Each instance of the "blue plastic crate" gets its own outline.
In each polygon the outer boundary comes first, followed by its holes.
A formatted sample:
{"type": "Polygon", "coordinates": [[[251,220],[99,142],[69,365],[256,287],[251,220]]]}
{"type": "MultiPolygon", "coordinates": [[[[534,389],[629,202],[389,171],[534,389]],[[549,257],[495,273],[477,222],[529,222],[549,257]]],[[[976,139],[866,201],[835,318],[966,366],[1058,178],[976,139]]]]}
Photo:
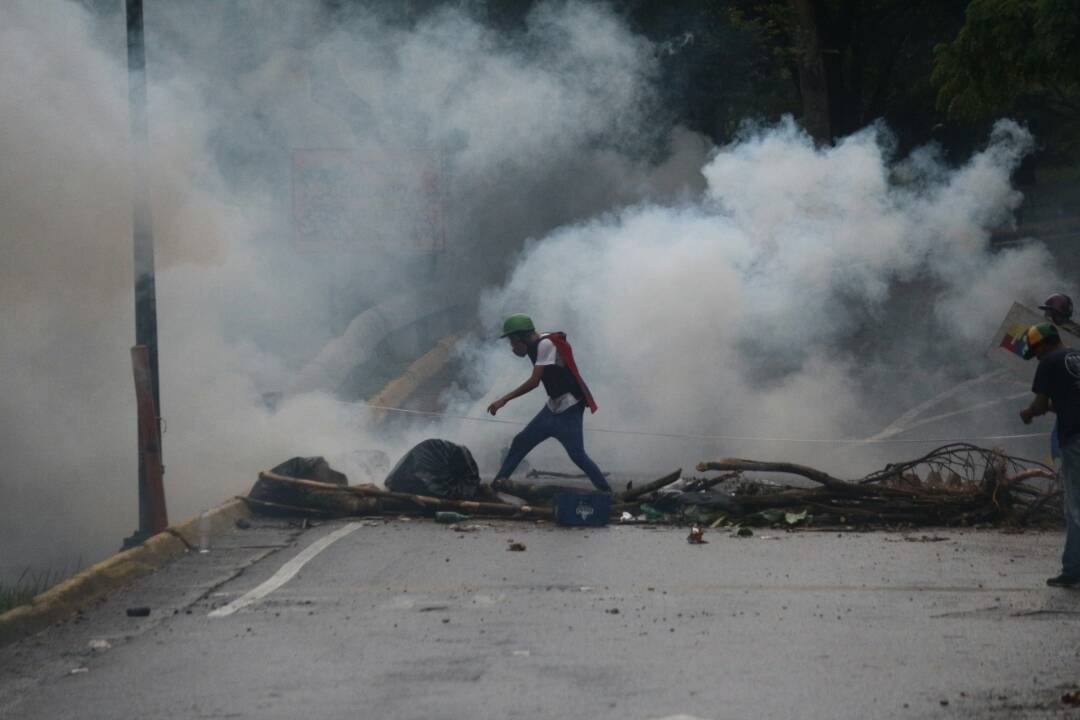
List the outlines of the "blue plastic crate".
{"type": "Polygon", "coordinates": [[[557,524],[571,526],[604,526],[608,524],[610,516],[610,495],[603,493],[575,492],[559,492],[554,495],[553,502],[554,519],[557,524]]]}

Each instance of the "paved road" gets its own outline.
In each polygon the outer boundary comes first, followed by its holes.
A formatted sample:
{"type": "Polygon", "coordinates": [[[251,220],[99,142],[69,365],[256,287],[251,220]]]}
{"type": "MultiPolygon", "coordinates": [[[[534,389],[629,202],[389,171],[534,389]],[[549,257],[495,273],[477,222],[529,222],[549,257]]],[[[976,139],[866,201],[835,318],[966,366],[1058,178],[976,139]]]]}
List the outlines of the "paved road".
{"type": "Polygon", "coordinates": [[[423,520],[326,524],[303,531],[276,520],[221,538],[209,555],[191,554],[86,612],[82,618],[0,651],[0,718],[342,718],[431,719],[490,718],[831,718],[1078,717],[1059,697],[1080,682],[1080,592],[1047,589],[1042,580],[1055,570],[1062,537],[1057,533],[939,532],[902,534],[762,533],[747,539],[712,530],[705,546],[687,545],[685,529],[620,526],[593,530],[570,530],[510,522],[486,523],[468,534],[423,520]],[[340,535],[299,569],[295,576],[252,604],[230,612],[244,598],[335,532],[340,535]],[[151,606],[147,618],[127,618],[126,607],[151,606]],[[511,541],[524,543],[525,551],[507,551],[511,541]]]}

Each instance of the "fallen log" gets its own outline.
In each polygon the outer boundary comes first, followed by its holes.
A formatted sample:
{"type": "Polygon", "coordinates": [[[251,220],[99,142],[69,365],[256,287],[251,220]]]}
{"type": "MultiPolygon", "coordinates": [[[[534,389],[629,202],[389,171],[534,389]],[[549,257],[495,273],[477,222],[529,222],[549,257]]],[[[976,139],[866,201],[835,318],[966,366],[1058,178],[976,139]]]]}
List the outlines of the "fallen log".
{"type": "Polygon", "coordinates": [[[689,492],[694,491],[708,490],[719,484],[732,480],[738,479],[742,477],[742,471],[734,471],[711,478],[694,478],[687,483],[684,489],[689,492]]]}
{"type": "Polygon", "coordinates": [[[252,510],[258,514],[277,517],[288,517],[299,516],[313,518],[333,518],[346,517],[347,515],[325,510],[321,510],[305,507],[275,503],[263,500],[259,500],[249,497],[241,497],[242,501],[252,510]]]}
{"type": "Polygon", "coordinates": [[[739,471],[776,472],[799,475],[830,488],[849,488],[851,484],[810,467],[784,462],[765,462],[732,458],[727,458],[717,461],[698,463],[697,470],[701,472],[710,471],[739,471]]]}
{"type": "Polygon", "coordinates": [[[532,503],[541,503],[550,502],[556,493],[565,492],[579,493],[588,491],[579,486],[570,486],[551,484],[538,484],[521,482],[510,479],[501,479],[493,487],[496,491],[517,497],[532,503]]]}
{"type": "Polygon", "coordinates": [[[416,512],[429,515],[441,510],[450,510],[477,515],[498,517],[544,519],[550,518],[552,510],[548,507],[520,506],[502,503],[454,500],[386,491],[373,485],[341,486],[287,477],[263,471],[248,497],[258,502],[309,508],[342,516],[416,512]]]}
{"type": "MultiPolygon", "coordinates": [[[[501,479],[496,487],[497,491],[518,497],[534,503],[549,501],[559,492],[578,493],[591,491],[578,486],[571,486],[552,484],[537,484],[520,482],[509,479],[501,479]]],[[[646,495],[673,483],[681,477],[681,468],[656,480],[636,488],[632,487],[623,492],[615,491],[612,496],[612,502],[625,504],[633,502],[646,495]]]]}
{"type": "MultiPolygon", "coordinates": [[[[589,476],[583,473],[569,473],[535,469],[530,469],[525,476],[527,479],[532,478],[538,478],[547,477],[559,479],[585,479],[589,476]]],[[[605,478],[610,477],[610,473],[601,473],[605,478]]]]}
{"type": "Polygon", "coordinates": [[[639,487],[631,487],[621,493],[617,493],[617,497],[620,502],[630,502],[669,485],[675,482],[681,477],[682,469],[680,468],[656,480],[639,487]]]}

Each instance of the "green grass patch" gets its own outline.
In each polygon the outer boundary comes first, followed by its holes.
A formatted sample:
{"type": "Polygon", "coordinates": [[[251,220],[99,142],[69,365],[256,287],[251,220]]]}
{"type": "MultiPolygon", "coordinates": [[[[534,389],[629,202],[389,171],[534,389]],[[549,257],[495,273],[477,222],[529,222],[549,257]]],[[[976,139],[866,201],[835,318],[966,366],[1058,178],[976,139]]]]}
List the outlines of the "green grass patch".
{"type": "Polygon", "coordinates": [[[0,582],[0,613],[6,612],[18,606],[28,604],[34,597],[55,585],[70,575],[68,572],[47,570],[42,572],[34,572],[27,568],[14,583],[8,583],[0,582]]]}

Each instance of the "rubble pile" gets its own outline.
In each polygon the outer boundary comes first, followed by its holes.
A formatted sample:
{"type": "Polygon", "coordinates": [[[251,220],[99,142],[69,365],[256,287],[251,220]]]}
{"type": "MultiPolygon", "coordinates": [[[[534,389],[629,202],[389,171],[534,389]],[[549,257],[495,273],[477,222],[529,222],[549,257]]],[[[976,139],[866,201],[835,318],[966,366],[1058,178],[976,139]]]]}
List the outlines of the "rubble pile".
{"type": "Polygon", "coordinates": [[[805,514],[804,522],[823,525],[927,526],[1022,525],[1061,522],[1061,491],[1055,470],[1047,465],[967,443],[952,443],[911,461],[891,464],[858,480],[841,480],[814,468],[788,463],[733,459],[699,463],[699,472],[720,471],[728,473],[776,473],[796,475],[809,480],[815,487],[745,485],[732,494],[743,517],[764,513],[805,514]]]}
{"type": "MultiPolygon", "coordinates": [[[[811,467],[790,463],[731,458],[698,464],[697,472],[721,474],[683,479],[681,469],[638,487],[628,484],[612,496],[611,510],[624,521],[688,523],[715,527],[733,525],[902,527],[911,526],[1039,525],[1061,522],[1061,488],[1053,467],[967,443],[945,445],[915,460],[892,464],[858,479],[840,479],[811,467]],[[801,485],[775,481],[778,474],[802,477],[801,485]]],[[[471,516],[536,520],[551,519],[553,498],[560,492],[581,492],[580,487],[538,482],[501,481],[497,487],[480,483],[468,499],[399,492],[368,484],[351,486],[263,471],[246,500],[257,513],[330,517],[384,515],[432,516],[453,511],[471,516]]],[[[536,473],[527,479],[539,480],[543,474],[536,473]]],[[[571,477],[549,473],[559,479],[571,477]]]]}

